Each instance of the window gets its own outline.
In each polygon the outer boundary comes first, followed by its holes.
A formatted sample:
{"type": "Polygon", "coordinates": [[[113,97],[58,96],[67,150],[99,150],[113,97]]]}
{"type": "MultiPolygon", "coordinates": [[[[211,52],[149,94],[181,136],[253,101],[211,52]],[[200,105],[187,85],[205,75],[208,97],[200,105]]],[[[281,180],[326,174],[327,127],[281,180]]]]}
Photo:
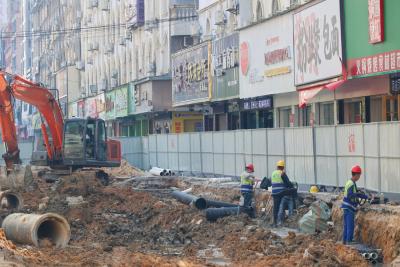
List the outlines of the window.
{"type": "Polygon", "coordinates": [[[290,127],[290,122],[291,108],[289,107],[285,107],[287,108],[280,108],[279,111],[279,127],[290,127]]]}
{"type": "Polygon", "coordinates": [[[260,1],[258,1],[257,5],[256,16],[256,20],[258,21],[262,20],[263,16],[263,10],[262,5],[260,1]]]}
{"type": "Polygon", "coordinates": [[[84,156],[84,147],[83,143],[84,139],[84,122],[82,121],[71,121],[66,123],[65,127],[64,148],[64,154],[66,158],[83,158],[84,156]]]}
{"type": "Polygon", "coordinates": [[[279,4],[279,0],[273,0],[272,3],[272,14],[274,14],[278,12],[279,12],[280,8],[279,4]]]}
{"type": "Polygon", "coordinates": [[[269,110],[259,110],[259,118],[258,128],[273,128],[273,112],[269,110]]]}
{"type": "Polygon", "coordinates": [[[320,106],[320,125],[334,125],[334,103],[321,103],[320,106]]]}
{"type": "Polygon", "coordinates": [[[311,105],[309,105],[304,108],[300,109],[299,110],[299,125],[304,127],[306,126],[310,126],[311,112],[311,105]]]}
{"type": "Polygon", "coordinates": [[[235,113],[228,113],[228,129],[231,130],[235,130],[240,128],[239,119],[239,113],[237,112],[233,112],[235,113]]]}

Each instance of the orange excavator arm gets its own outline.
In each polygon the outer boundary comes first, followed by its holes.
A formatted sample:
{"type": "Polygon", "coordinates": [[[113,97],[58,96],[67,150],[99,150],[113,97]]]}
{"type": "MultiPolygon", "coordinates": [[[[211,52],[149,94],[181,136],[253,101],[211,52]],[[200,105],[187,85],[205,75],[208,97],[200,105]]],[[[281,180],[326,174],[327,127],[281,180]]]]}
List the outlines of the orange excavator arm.
{"type": "MultiPolygon", "coordinates": [[[[7,84],[5,77],[5,73],[0,73],[0,125],[3,137],[3,141],[7,144],[7,152],[5,155],[11,156],[13,162],[9,162],[12,164],[19,160],[19,151],[17,141],[16,132],[11,101],[11,95],[20,100],[36,107],[44,118],[50,131],[53,142],[50,145],[46,125],[42,122],[41,126],[44,140],[49,158],[52,160],[58,160],[62,158],[63,134],[63,127],[64,123],[61,108],[56,100],[49,90],[23,78],[23,77],[16,75],[12,76],[12,81],[10,85],[7,84]],[[13,158],[14,153],[16,158],[13,158]]],[[[6,164],[7,166],[7,161],[5,157],[6,164]]]]}

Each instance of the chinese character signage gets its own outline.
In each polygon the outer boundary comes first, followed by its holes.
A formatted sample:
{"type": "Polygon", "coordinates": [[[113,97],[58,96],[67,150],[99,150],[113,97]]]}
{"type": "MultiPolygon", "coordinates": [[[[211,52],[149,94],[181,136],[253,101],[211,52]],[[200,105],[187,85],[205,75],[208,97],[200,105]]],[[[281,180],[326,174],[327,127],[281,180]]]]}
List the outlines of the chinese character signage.
{"type": "Polygon", "coordinates": [[[400,18],[398,14],[400,9],[400,1],[378,1],[367,0],[363,1],[343,1],[344,21],[344,31],[346,52],[347,68],[350,78],[358,78],[398,72],[400,69],[400,34],[397,32],[400,24],[400,18]]]}
{"type": "Polygon", "coordinates": [[[85,102],[85,111],[86,117],[96,118],[98,117],[97,106],[97,96],[95,97],[87,98],[85,102]]]}
{"type": "Polygon", "coordinates": [[[272,98],[270,97],[265,97],[263,98],[247,100],[243,101],[243,110],[248,110],[265,109],[269,109],[273,107],[272,100],[272,98]]]}
{"type": "Polygon", "coordinates": [[[212,65],[213,83],[212,99],[217,100],[238,97],[239,93],[239,74],[238,76],[239,68],[239,33],[234,33],[223,38],[215,40],[212,45],[212,65]]]}
{"type": "Polygon", "coordinates": [[[174,105],[191,104],[210,100],[209,99],[211,83],[208,79],[211,79],[210,72],[211,44],[207,42],[179,52],[172,56],[172,87],[173,101],[174,105]]]}
{"type": "Polygon", "coordinates": [[[326,0],[294,14],[295,75],[295,84],[300,85],[323,80],[339,76],[342,72],[342,65],[341,61],[342,55],[341,32],[340,0],[326,0]]]}
{"type": "Polygon", "coordinates": [[[132,83],[129,84],[128,93],[128,113],[130,114],[134,114],[136,110],[136,106],[135,99],[136,101],[135,92],[135,85],[132,83]]]}
{"type": "Polygon", "coordinates": [[[128,115],[128,86],[122,86],[116,89],[115,90],[115,116],[118,117],[123,117],[128,115]]]}
{"type": "Polygon", "coordinates": [[[265,95],[292,92],[296,90],[293,82],[294,78],[293,66],[293,13],[288,13],[270,19],[256,25],[249,27],[240,30],[240,65],[241,71],[239,72],[240,90],[240,98],[244,99],[257,97],[265,95]]]}
{"type": "Polygon", "coordinates": [[[111,120],[115,118],[115,95],[116,97],[115,91],[110,91],[112,92],[106,92],[105,99],[105,119],[107,120],[111,120]]]}
{"type": "Polygon", "coordinates": [[[369,42],[373,44],[382,42],[384,37],[384,30],[383,9],[383,4],[384,0],[368,0],[368,6],[369,28],[369,42]]]}
{"type": "Polygon", "coordinates": [[[80,118],[84,118],[85,116],[85,100],[80,100],[79,102],[78,100],[77,107],[77,116],[80,118]]]}
{"type": "Polygon", "coordinates": [[[400,73],[390,74],[390,83],[391,93],[397,95],[400,93],[400,73]]]}
{"type": "Polygon", "coordinates": [[[387,72],[392,72],[400,69],[400,50],[394,51],[386,52],[370,56],[362,57],[363,58],[352,59],[348,61],[348,67],[350,71],[351,76],[364,76],[373,74],[377,74],[387,72]]]}

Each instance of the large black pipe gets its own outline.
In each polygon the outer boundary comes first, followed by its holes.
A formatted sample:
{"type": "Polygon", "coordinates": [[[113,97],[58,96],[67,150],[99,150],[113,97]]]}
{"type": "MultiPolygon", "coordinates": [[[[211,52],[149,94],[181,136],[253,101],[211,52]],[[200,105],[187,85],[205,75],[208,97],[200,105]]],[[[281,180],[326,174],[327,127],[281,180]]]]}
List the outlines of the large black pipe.
{"type": "Polygon", "coordinates": [[[172,196],[181,202],[190,205],[192,202],[196,208],[199,209],[204,209],[207,207],[207,203],[205,199],[188,194],[177,190],[175,190],[171,193],[172,195],[172,196]]]}
{"type": "Polygon", "coordinates": [[[254,210],[251,208],[246,208],[238,206],[236,207],[230,207],[214,208],[210,208],[206,209],[206,219],[209,221],[215,221],[219,218],[220,218],[233,215],[238,215],[241,213],[245,213],[251,217],[254,217],[254,210]]]}
{"type": "Polygon", "coordinates": [[[213,200],[206,199],[207,207],[207,208],[212,207],[218,208],[225,207],[238,207],[238,205],[230,203],[224,202],[213,200]]]}

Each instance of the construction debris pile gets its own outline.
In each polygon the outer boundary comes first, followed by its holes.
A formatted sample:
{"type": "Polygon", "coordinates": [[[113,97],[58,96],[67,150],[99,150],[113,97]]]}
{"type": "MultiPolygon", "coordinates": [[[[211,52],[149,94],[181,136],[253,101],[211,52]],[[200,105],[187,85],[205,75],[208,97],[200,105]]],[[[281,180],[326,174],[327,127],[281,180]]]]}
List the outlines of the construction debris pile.
{"type": "MultiPolygon", "coordinates": [[[[171,177],[132,177],[121,184],[121,178],[116,179],[108,186],[102,186],[93,171],[81,171],[65,177],[54,183],[47,183],[39,178],[35,178],[35,185],[29,191],[19,192],[25,204],[19,212],[31,214],[55,213],[67,218],[70,228],[70,241],[66,247],[58,248],[44,238],[40,240],[38,247],[21,243],[16,245],[5,239],[4,232],[0,231],[0,246],[4,252],[4,262],[33,266],[131,266],[133,261],[138,266],[319,266],[369,266],[367,262],[356,249],[351,249],[338,243],[334,229],[330,228],[317,234],[300,234],[295,228],[282,235],[269,227],[269,193],[259,191],[256,195],[258,218],[252,219],[245,213],[241,213],[219,218],[212,222],[208,221],[204,211],[175,199],[172,193],[192,189],[187,194],[206,199],[206,206],[209,200],[238,205],[240,196],[237,184],[232,182],[222,183],[206,183],[202,180],[171,177]]],[[[298,220],[309,210],[309,206],[299,206],[301,214],[294,216],[298,220]]],[[[4,208],[0,214],[2,220],[12,212],[4,208]]]]}

